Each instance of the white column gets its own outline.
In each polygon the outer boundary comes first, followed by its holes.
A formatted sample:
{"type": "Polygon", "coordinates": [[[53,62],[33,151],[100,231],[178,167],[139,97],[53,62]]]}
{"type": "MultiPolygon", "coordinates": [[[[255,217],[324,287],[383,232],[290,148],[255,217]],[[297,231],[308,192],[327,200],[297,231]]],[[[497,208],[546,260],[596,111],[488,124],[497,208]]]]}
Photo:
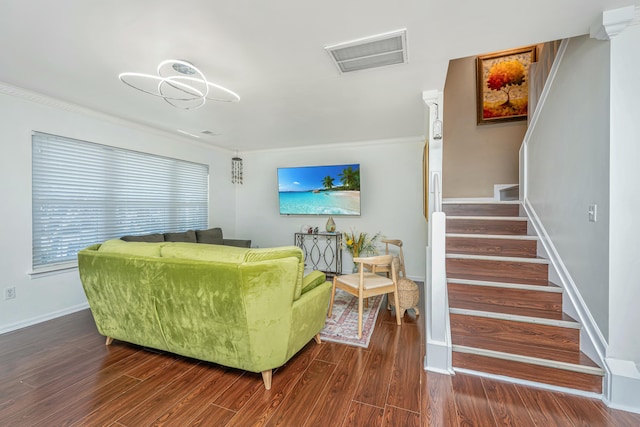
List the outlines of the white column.
{"type": "Polygon", "coordinates": [[[424,365],[427,370],[448,374],[452,374],[451,355],[451,346],[445,264],[445,215],[441,212],[433,212],[436,205],[436,198],[441,198],[442,190],[442,152],[444,137],[436,139],[434,133],[434,122],[438,120],[443,121],[443,93],[436,90],[423,92],[423,99],[426,105],[427,135],[429,142],[429,188],[426,189],[429,202],[429,233],[427,250],[425,292],[426,354],[424,365]]]}
{"type": "Polygon", "coordinates": [[[609,338],[606,361],[611,374],[605,396],[612,407],[640,413],[640,339],[637,328],[640,323],[640,311],[638,307],[640,300],[640,229],[637,224],[640,211],[640,169],[637,164],[640,159],[640,104],[640,82],[637,77],[640,64],[640,8],[635,10],[631,7],[605,12],[618,23],[626,18],[627,29],[616,24],[616,37],[611,39],[610,112],[610,212],[609,235],[609,338]]]}

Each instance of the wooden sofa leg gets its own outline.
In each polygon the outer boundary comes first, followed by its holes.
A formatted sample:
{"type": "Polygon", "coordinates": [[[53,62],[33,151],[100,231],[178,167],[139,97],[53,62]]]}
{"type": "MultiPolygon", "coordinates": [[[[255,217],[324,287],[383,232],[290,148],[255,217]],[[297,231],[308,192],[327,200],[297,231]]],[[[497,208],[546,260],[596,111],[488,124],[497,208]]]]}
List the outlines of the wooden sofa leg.
{"type": "Polygon", "coordinates": [[[267,371],[262,371],[262,376],[266,391],[271,389],[272,377],[272,370],[265,370],[267,371]]]}
{"type": "Polygon", "coordinates": [[[321,344],[321,338],[320,333],[319,333],[314,336],[314,340],[315,340],[317,344],[321,344]]]}
{"type": "Polygon", "coordinates": [[[105,345],[109,346],[113,342],[113,338],[109,337],[106,337],[106,340],[105,345]]]}

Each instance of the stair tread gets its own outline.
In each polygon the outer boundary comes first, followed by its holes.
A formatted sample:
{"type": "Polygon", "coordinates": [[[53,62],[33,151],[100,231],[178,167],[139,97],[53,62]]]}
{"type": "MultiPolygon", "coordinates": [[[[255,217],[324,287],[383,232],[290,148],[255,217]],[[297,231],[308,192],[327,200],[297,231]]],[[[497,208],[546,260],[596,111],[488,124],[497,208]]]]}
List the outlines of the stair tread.
{"type": "Polygon", "coordinates": [[[446,233],[461,234],[499,235],[528,235],[527,230],[528,221],[526,217],[516,217],[462,216],[447,216],[446,221],[446,233]]]}
{"type": "Polygon", "coordinates": [[[452,337],[453,345],[460,345],[473,348],[490,350],[505,353],[531,357],[553,361],[566,363],[595,368],[600,368],[597,364],[581,351],[551,349],[539,346],[533,345],[494,341],[476,337],[466,336],[452,337]]]}
{"type": "Polygon", "coordinates": [[[499,216],[477,215],[447,215],[447,220],[469,220],[492,221],[528,221],[528,218],[524,216],[499,216]]]}
{"type": "Polygon", "coordinates": [[[537,238],[525,235],[462,234],[450,233],[446,233],[446,253],[452,253],[478,255],[484,255],[506,257],[537,258],[537,238]]]}
{"type": "Polygon", "coordinates": [[[545,286],[525,284],[520,283],[502,282],[480,279],[475,279],[475,277],[480,277],[473,275],[474,279],[470,279],[459,277],[447,277],[447,283],[456,283],[464,285],[475,286],[505,287],[512,288],[521,288],[529,290],[539,290],[542,292],[555,292],[562,293],[562,288],[551,281],[545,286]]]}
{"type": "Polygon", "coordinates": [[[522,278],[514,277],[497,277],[493,276],[472,274],[455,273],[447,274],[447,279],[456,279],[469,280],[490,282],[494,282],[516,284],[522,284],[542,286],[558,286],[547,280],[538,280],[530,279],[526,281],[523,281],[522,278]]]}
{"type": "Polygon", "coordinates": [[[585,368],[588,372],[584,372],[580,369],[576,370],[558,366],[548,366],[520,361],[462,352],[454,351],[452,355],[454,370],[463,370],[482,372],[513,378],[570,389],[601,394],[603,385],[603,371],[598,368],[585,368]]]}
{"type": "Polygon", "coordinates": [[[482,202],[473,203],[455,202],[449,202],[443,203],[443,210],[448,215],[473,215],[484,216],[488,215],[497,216],[504,216],[519,215],[520,203],[516,201],[511,203],[500,202],[502,203],[482,202]]]}
{"type": "Polygon", "coordinates": [[[518,205],[522,204],[518,201],[491,200],[467,200],[453,199],[449,198],[447,199],[443,199],[442,204],[445,205],[472,205],[470,206],[477,205],[518,205]]]}
{"type": "Polygon", "coordinates": [[[499,255],[493,254],[489,255],[485,254],[472,254],[466,253],[446,252],[446,258],[472,259],[516,262],[530,263],[549,264],[549,260],[545,258],[535,256],[535,257],[516,256],[510,255],[499,255]]]}
{"type": "Polygon", "coordinates": [[[504,278],[508,281],[518,280],[522,283],[537,284],[545,285],[548,280],[548,275],[549,264],[541,262],[527,262],[509,259],[500,259],[496,256],[495,259],[462,257],[455,257],[448,255],[446,257],[446,269],[448,277],[459,277],[462,275],[471,275],[488,276],[497,278],[500,277],[504,278]]]}
{"type": "Polygon", "coordinates": [[[577,323],[575,319],[565,313],[548,310],[533,309],[505,306],[500,306],[491,304],[462,301],[454,301],[450,301],[450,308],[454,308],[510,315],[544,319],[557,320],[577,323]]]}
{"type": "Polygon", "coordinates": [[[506,235],[494,234],[496,235],[487,234],[461,233],[447,233],[444,235],[448,238],[458,238],[481,239],[490,239],[513,240],[538,240],[537,236],[529,235],[506,235]]]}

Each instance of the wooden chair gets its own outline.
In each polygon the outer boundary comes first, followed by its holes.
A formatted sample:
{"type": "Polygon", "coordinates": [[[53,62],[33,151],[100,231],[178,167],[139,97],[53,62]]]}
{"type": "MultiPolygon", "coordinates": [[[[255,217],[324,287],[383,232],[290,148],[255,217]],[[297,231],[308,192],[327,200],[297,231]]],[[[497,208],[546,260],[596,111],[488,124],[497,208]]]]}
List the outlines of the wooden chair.
{"type": "MultiPolygon", "coordinates": [[[[360,264],[358,273],[345,275],[335,276],[333,280],[333,285],[328,316],[331,317],[336,288],[341,289],[358,298],[358,338],[362,338],[362,324],[364,300],[371,296],[393,293],[395,306],[399,307],[397,288],[397,278],[398,260],[391,255],[383,255],[371,257],[356,257],[353,261],[360,264]],[[389,277],[377,274],[372,271],[365,271],[364,265],[369,265],[376,269],[387,266],[391,273],[389,277]]],[[[399,310],[396,310],[396,317],[397,325],[401,325],[401,318],[399,314],[399,310]]]]}
{"type": "MultiPolygon", "coordinates": [[[[403,241],[396,239],[385,239],[380,241],[385,244],[385,255],[390,255],[389,245],[396,246],[398,249],[399,269],[398,273],[402,278],[406,278],[406,274],[405,265],[402,246],[403,246],[403,241]]],[[[381,266],[377,266],[369,265],[365,263],[363,266],[372,272],[377,273],[386,273],[388,277],[391,270],[391,265],[381,266]]]]}

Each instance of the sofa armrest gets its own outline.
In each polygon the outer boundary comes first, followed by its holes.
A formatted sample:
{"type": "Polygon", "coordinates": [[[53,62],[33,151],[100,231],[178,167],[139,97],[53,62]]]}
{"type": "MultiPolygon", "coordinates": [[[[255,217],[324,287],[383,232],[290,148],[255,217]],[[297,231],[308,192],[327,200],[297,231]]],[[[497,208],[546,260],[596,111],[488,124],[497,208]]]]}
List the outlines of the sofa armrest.
{"type": "Polygon", "coordinates": [[[326,319],[331,295],[332,285],[330,282],[322,282],[316,287],[301,295],[299,299],[295,301],[292,306],[291,321],[291,326],[289,338],[289,347],[288,354],[293,355],[303,347],[317,334],[323,329],[326,319]]]}
{"type": "Polygon", "coordinates": [[[224,245],[249,248],[251,247],[251,240],[237,239],[230,239],[224,238],[223,241],[223,245],[224,245]]]}

